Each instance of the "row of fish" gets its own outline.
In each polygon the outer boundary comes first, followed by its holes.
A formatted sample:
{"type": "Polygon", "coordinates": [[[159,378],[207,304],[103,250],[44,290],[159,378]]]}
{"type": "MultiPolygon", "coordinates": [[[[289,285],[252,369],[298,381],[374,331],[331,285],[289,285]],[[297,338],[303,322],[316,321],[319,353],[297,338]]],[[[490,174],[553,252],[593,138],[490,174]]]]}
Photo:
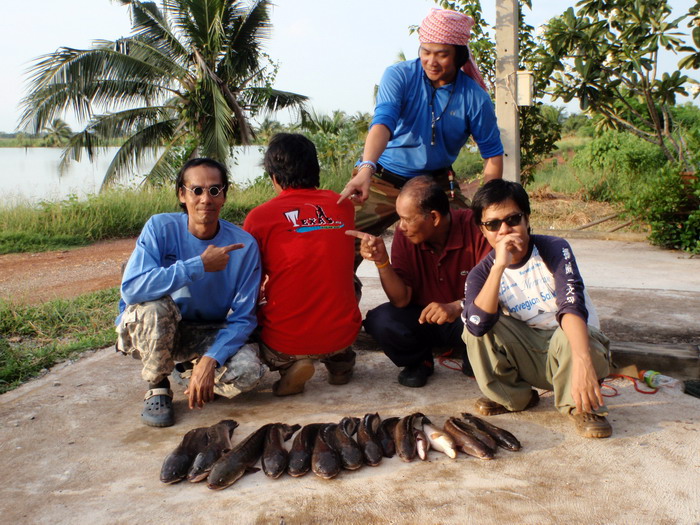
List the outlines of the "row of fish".
{"type": "Polygon", "coordinates": [[[178,447],[166,457],[161,470],[160,478],[163,483],[173,483],[186,479],[193,483],[207,479],[209,489],[222,489],[231,485],[246,473],[261,470],[253,467],[260,459],[262,469],[267,476],[277,478],[285,472],[294,477],[302,476],[310,470],[321,478],[332,479],[343,469],[356,470],[364,464],[376,467],[384,457],[397,456],[408,463],[418,457],[425,461],[431,448],[455,459],[459,449],[466,454],[485,460],[494,458],[498,446],[515,452],[521,448],[519,441],[509,432],[469,413],[463,413],[461,418],[449,417],[441,430],[423,414],[418,412],[401,418],[392,417],[382,420],[378,414],[366,414],[363,418],[345,417],[338,423],[314,423],[303,426],[272,423],[263,425],[234,447],[232,443],[233,432],[238,425],[234,420],[223,420],[213,426],[193,429],[186,433],[178,447]],[[284,444],[296,433],[297,433],[288,452],[284,444]]]}

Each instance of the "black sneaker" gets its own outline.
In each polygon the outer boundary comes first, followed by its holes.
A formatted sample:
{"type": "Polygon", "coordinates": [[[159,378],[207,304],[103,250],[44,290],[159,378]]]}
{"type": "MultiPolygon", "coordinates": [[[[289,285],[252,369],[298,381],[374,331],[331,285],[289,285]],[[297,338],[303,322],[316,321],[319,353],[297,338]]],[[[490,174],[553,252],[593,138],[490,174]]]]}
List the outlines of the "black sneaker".
{"type": "Polygon", "coordinates": [[[398,376],[398,380],[400,384],[407,387],[418,388],[426,385],[428,377],[432,375],[434,371],[434,364],[427,362],[422,362],[422,363],[405,367],[398,376]]]}

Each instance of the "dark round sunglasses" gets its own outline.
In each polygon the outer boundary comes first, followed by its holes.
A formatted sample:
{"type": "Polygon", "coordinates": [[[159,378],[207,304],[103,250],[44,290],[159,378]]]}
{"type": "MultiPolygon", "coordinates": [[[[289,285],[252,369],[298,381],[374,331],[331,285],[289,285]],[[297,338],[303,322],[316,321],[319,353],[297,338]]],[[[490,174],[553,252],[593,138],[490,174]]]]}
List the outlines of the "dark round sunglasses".
{"type": "MultiPolygon", "coordinates": [[[[201,196],[207,190],[200,186],[195,186],[191,188],[188,187],[183,184],[182,187],[191,192],[196,196],[201,196]]],[[[212,186],[207,189],[209,193],[212,197],[216,197],[223,193],[225,187],[216,186],[212,186]]]]}
{"type": "Polygon", "coordinates": [[[520,212],[509,216],[503,219],[496,219],[489,221],[479,223],[482,225],[490,232],[495,232],[499,230],[501,226],[504,222],[510,227],[514,227],[520,224],[523,217],[524,213],[520,212]]]}

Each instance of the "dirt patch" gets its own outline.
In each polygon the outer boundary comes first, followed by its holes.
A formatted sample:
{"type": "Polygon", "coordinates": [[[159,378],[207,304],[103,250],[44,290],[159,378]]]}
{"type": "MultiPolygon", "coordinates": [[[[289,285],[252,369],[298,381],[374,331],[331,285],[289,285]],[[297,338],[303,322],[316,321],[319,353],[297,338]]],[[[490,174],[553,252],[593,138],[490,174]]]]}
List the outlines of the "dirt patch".
{"type": "MultiPolygon", "coordinates": [[[[133,250],[135,237],[101,242],[76,249],[44,252],[0,255],[0,299],[27,304],[32,304],[55,299],[71,298],[86,293],[120,285],[121,267],[133,250]]],[[[608,203],[588,202],[562,194],[555,193],[545,189],[534,193],[532,197],[532,226],[540,234],[550,230],[570,230],[621,211],[608,203]]],[[[615,218],[585,230],[590,232],[611,230],[625,223],[625,219],[615,218]]],[[[638,225],[631,225],[619,231],[643,231],[645,227],[638,225]]]]}
{"type": "Polygon", "coordinates": [[[585,201],[575,197],[551,191],[548,187],[543,187],[532,193],[531,198],[531,206],[532,210],[531,223],[534,229],[539,233],[543,233],[549,230],[574,230],[588,225],[583,231],[594,232],[639,232],[648,233],[648,226],[641,222],[624,216],[622,207],[607,202],[585,201]]]}
{"type": "Polygon", "coordinates": [[[0,299],[21,303],[31,304],[56,299],[72,298],[85,293],[118,286],[120,282],[122,264],[127,260],[134,248],[135,238],[99,242],[89,246],[70,250],[30,253],[0,255],[0,299]]]}

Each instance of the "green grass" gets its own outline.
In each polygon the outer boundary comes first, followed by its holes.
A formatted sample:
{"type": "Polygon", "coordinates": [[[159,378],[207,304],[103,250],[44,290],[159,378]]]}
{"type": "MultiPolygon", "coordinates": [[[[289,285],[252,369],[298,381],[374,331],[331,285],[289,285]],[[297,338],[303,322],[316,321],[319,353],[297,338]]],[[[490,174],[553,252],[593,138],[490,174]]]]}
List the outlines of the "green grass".
{"type": "Polygon", "coordinates": [[[151,214],[178,210],[174,192],[163,189],[136,190],[123,188],[109,190],[82,200],[73,196],[59,202],[42,202],[37,205],[21,204],[8,208],[0,208],[0,253],[6,253],[22,251],[41,251],[49,247],[53,249],[89,244],[104,239],[129,237],[137,235],[145,222],[151,214]]]}
{"type": "Polygon", "coordinates": [[[0,232],[0,254],[46,251],[58,250],[85,245],[86,243],[85,238],[80,236],[62,235],[53,235],[39,234],[28,232],[10,233],[0,232]]]}
{"type": "Polygon", "coordinates": [[[8,301],[0,300],[0,331],[3,335],[0,339],[0,393],[13,389],[21,383],[40,374],[45,369],[90,349],[100,348],[113,344],[115,340],[114,322],[117,312],[119,292],[117,287],[83,295],[71,300],[56,300],[36,305],[19,305],[8,301]]]}
{"type": "Polygon", "coordinates": [[[541,188],[546,187],[553,191],[568,194],[579,194],[591,177],[598,178],[590,173],[583,173],[572,166],[570,159],[587,144],[591,141],[591,138],[572,135],[563,138],[556,143],[557,147],[552,158],[544,162],[535,173],[534,180],[526,189],[531,193],[541,188]]]}
{"type": "MultiPolygon", "coordinates": [[[[0,254],[30,252],[64,249],[93,243],[102,240],[137,236],[150,216],[157,213],[181,211],[172,186],[158,188],[113,188],[82,200],[74,196],[58,202],[42,202],[37,205],[23,203],[0,209],[0,254]]],[[[275,196],[274,191],[268,177],[261,177],[246,187],[233,186],[228,192],[227,201],[222,211],[222,218],[241,225],[249,210],[275,196]]],[[[340,191],[344,186],[353,168],[349,167],[321,173],[321,187],[340,191]]]]}
{"type": "MultiPolygon", "coordinates": [[[[0,393],[10,390],[59,362],[74,357],[87,350],[112,345],[115,340],[114,324],[119,296],[118,287],[88,294],[70,300],[57,300],[35,305],[21,305],[0,299],[0,393]]],[[[58,249],[92,242],[106,238],[137,235],[145,221],[153,213],[180,210],[172,189],[163,188],[155,190],[113,190],[82,201],[71,199],[54,204],[45,203],[37,207],[23,206],[0,210],[0,222],[3,232],[0,236],[0,253],[58,249]],[[69,235],[69,231],[80,231],[83,235],[69,235]]],[[[249,210],[275,196],[270,180],[262,177],[245,188],[231,188],[221,216],[240,225],[249,210]]],[[[321,174],[322,187],[339,191],[346,184],[350,169],[321,174]]]]}

